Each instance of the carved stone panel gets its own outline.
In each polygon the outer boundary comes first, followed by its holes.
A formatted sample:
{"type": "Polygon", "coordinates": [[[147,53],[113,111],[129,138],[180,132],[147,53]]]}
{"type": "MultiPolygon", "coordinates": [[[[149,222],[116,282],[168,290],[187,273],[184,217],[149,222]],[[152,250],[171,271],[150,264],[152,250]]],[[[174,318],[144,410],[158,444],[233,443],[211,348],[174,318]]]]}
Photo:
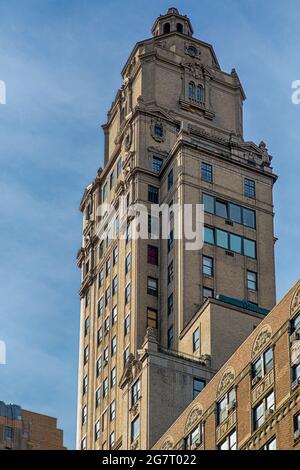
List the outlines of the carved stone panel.
{"type": "Polygon", "coordinates": [[[290,313],[291,317],[298,313],[300,310],[300,287],[296,292],[292,300],[290,313]]]}
{"type": "Polygon", "coordinates": [[[189,432],[197,423],[200,419],[203,413],[203,409],[201,405],[196,405],[191,411],[188,416],[185,426],[185,434],[189,432]]]}
{"type": "Polygon", "coordinates": [[[236,410],[234,410],[228,417],[216,430],[216,439],[218,443],[235,425],[236,423],[236,410]]]}
{"type": "Polygon", "coordinates": [[[265,325],[260,331],[257,335],[253,345],[252,352],[252,358],[253,358],[263,351],[263,350],[271,340],[272,336],[272,330],[270,325],[265,325]]]}
{"type": "Polygon", "coordinates": [[[168,436],[163,443],[161,447],[162,450],[169,450],[174,448],[174,442],[172,437],[170,436],[168,436]]]}
{"type": "Polygon", "coordinates": [[[234,368],[230,365],[225,371],[219,383],[217,390],[217,397],[219,397],[225,393],[230,387],[234,382],[236,376],[234,368]]]}

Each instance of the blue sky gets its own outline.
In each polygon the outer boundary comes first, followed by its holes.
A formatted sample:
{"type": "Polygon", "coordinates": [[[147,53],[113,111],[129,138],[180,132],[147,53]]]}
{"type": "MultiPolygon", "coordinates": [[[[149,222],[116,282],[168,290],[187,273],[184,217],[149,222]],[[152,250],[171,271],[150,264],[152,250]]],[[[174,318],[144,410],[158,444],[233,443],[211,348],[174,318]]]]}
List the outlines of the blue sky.
{"type": "Polygon", "coordinates": [[[0,234],[1,240],[0,257],[0,338],[7,343],[7,366],[0,366],[0,400],[18,403],[24,408],[56,416],[65,433],[65,444],[71,449],[75,444],[75,415],[76,409],[79,311],[79,273],[76,267],[75,257],[81,241],[81,218],[78,207],[85,186],[91,181],[102,162],[103,140],[100,126],[120,84],[120,71],[135,42],[150,36],[150,29],[156,17],[174,5],[190,17],[197,37],[213,44],[222,68],[228,72],[234,66],[239,74],[247,96],[245,107],[245,139],[257,142],[265,140],[274,159],[273,166],[280,178],[275,188],[276,220],[276,235],[277,294],[279,299],[300,276],[299,234],[300,228],[299,184],[300,164],[300,107],[291,103],[291,82],[300,78],[299,30],[300,14],[298,0],[216,0],[162,1],[42,0],[0,0],[0,79],[7,83],[7,104],[0,106],[0,234]]]}

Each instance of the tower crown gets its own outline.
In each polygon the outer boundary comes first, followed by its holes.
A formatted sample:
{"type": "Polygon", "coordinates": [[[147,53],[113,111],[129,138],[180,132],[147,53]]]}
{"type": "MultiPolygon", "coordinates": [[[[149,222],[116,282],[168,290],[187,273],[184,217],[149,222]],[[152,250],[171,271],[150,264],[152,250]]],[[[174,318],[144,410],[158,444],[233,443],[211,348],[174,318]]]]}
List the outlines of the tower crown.
{"type": "Polygon", "coordinates": [[[158,17],[155,22],[151,31],[152,31],[153,36],[158,36],[171,33],[176,32],[189,36],[193,36],[193,29],[191,23],[189,19],[186,15],[182,16],[177,9],[173,7],[168,9],[167,13],[158,17]]]}

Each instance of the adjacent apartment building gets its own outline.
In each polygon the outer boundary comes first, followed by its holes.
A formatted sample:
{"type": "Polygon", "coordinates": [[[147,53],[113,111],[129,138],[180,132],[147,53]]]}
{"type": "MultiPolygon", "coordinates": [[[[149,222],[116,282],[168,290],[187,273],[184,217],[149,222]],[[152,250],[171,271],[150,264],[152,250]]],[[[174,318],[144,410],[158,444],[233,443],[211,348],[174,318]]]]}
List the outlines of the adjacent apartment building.
{"type": "Polygon", "coordinates": [[[299,281],[237,350],[204,389],[171,426],[155,445],[153,449],[226,450],[300,450],[300,283],[299,281]]]}
{"type": "Polygon", "coordinates": [[[105,139],[103,167],[98,170],[95,178],[84,192],[80,206],[83,216],[83,237],[77,260],[81,273],[80,343],[79,358],[77,444],[78,449],[149,449],[169,427],[275,305],[274,233],[273,188],[276,178],[271,165],[272,159],[263,140],[258,144],[243,140],[243,105],[245,94],[235,68],[229,73],[222,71],[212,45],[194,37],[190,19],[180,14],[176,8],[170,8],[167,13],[158,17],[153,25],[151,37],[135,44],[122,71],[123,85],[116,95],[103,128],[105,139]],[[204,204],[204,247],[196,251],[187,249],[185,239],[178,239],[175,235],[178,222],[172,208],[187,204],[204,204]],[[135,239],[132,235],[139,219],[132,209],[137,203],[149,209],[155,204],[164,204],[171,208],[170,226],[167,239],[154,235],[158,220],[148,215],[148,237],[135,239]]]}
{"type": "Polygon", "coordinates": [[[13,404],[6,404],[1,401],[0,404],[0,450],[65,450],[63,443],[63,431],[57,428],[57,419],[52,417],[24,410],[20,406],[13,404]]]}

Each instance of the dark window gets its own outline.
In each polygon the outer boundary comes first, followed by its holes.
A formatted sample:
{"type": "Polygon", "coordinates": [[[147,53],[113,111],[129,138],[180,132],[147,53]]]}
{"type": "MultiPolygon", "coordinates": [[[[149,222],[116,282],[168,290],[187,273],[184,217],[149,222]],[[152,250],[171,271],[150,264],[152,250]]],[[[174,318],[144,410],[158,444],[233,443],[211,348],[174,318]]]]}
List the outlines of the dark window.
{"type": "Polygon", "coordinates": [[[110,433],[109,443],[110,447],[111,450],[114,446],[115,442],[115,433],[114,431],[110,433]]]}
{"type": "Polygon", "coordinates": [[[252,258],[256,258],[256,245],[255,241],[247,239],[244,239],[244,244],[243,242],[244,248],[244,255],[252,258]]]}
{"type": "Polygon", "coordinates": [[[214,229],[208,227],[204,227],[204,242],[207,243],[211,244],[215,244],[215,234],[214,229]]]}
{"type": "Polygon", "coordinates": [[[116,336],[114,336],[111,341],[111,356],[114,356],[116,354],[117,348],[117,341],[116,336]]]}
{"type": "Polygon", "coordinates": [[[13,428],[11,427],[5,427],[4,430],[4,438],[5,440],[9,440],[13,439],[13,428]]]}
{"type": "Polygon", "coordinates": [[[213,179],[213,172],[212,165],[208,164],[203,162],[201,165],[201,179],[207,182],[208,182],[212,183],[213,179]]]}
{"type": "Polygon", "coordinates": [[[113,421],[115,419],[116,413],[116,407],[115,400],[113,400],[110,405],[110,421],[113,421]]]}
{"type": "Polygon", "coordinates": [[[229,217],[232,221],[237,223],[242,224],[242,210],[241,206],[234,204],[230,203],[229,206],[229,217]]]}
{"type": "Polygon", "coordinates": [[[227,417],[231,411],[235,408],[236,400],[236,392],[235,388],[233,388],[220,400],[218,401],[217,406],[217,423],[218,425],[222,423],[227,417]]]}
{"type": "Polygon", "coordinates": [[[300,314],[299,314],[294,318],[292,319],[291,324],[291,333],[294,333],[295,331],[299,331],[299,335],[300,333],[300,314]]]}
{"type": "Polygon", "coordinates": [[[273,349],[269,347],[252,365],[252,384],[253,386],[270,371],[273,367],[273,349]]]}
{"type": "Polygon", "coordinates": [[[193,381],[193,399],[202,391],[206,384],[206,382],[204,380],[196,378],[194,378],[193,381]]]}
{"type": "Polygon", "coordinates": [[[105,305],[107,306],[109,304],[110,298],[110,287],[107,287],[106,291],[105,292],[105,305]]]}
{"type": "Polygon", "coordinates": [[[253,290],[257,291],[257,273],[251,271],[247,271],[247,288],[253,290]]]}
{"type": "Polygon", "coordinates": [[[82,385],[83,394],[84,396],[87,392],[88,386],[88,378],[86,375],[83,379],[83,387],[82,385]]]}
{"type": "Polygon", "coordinates": [[[97,345],[98,347],[101,343],[103,338],[103,331],[102,327],[100,327],[97,332],[97,345]]]}
{"type": "Polygon", "coordinates": [[[299,364],[292,367],[292,389],[294,390],[300,383],[300,362],[299,364]]]}
{"type": "Polygon", "coordinates": [[[148,277],[147,282],[147,292],[149,295],[158,296],[158,278],[148,277]]]}
{"type": "Polygon", "coordinates": [[[243,225],[244,225],[251,228],[255,228],[256,224],[255,219],[255,212],[252,210],[248,210],[250,209],[243,208],[243,225]]]}
{"type": "Polygon", "coordinates": [[[172,260],[169,265],[168,268],[168,283],[169,285],[172,281],[173,283],[174,275],[173,264],[173,260],[172,260]]]}
{"type": "Polygon", "coordinates": [[[98,317],[100,317],[102,315],[103,311],[103,297],[101,297],[98,302],[98,317]]]}
{"type": "Polygon", "coordinates": [[[125,274],[128,274],[130,272],[131,266],[131,253],[130,253],[126,256],[125,265],[125,274]]]}
{"type": "Polygon", "coordinates": [[[228,219],[228,207],[227,203],[219,200],[216,200],[216,215],[226,219],[228,219]]]}
{"type": "Polygon", "coordinates": [[[159,202],[159,189],[156,187],[149,185],[148,188],[148,201],[154,204],[158,204],[159,202]]]}
{"type": "Polygon", "coordinates": [[[199,350],[200,346],[200,331],[198,327],[193,333],[193,352],[195,352],[199,350]]]}
{"type": "Polygon", "coordinates": [[[202,85],[198,85],[197,88],[197,102],[200,103],[204,103],[205,99],[204,91],[204,87],[202,85]]]}
{"type": "Polygon", "coordinates": [[[114,367],[111,371],[111,375],[110,377],[111,387],[115,386],[116,382],[116,368],[114,367]]]}
{"type": "Polygon", "coordinates": [[[166,34],[170,33],[170,23],[165,23],[163,27],[163,33],[166,34]]]}
{"type": "Polygon", "coordinates": [[[168,190],[170,190],[173,185],[173,170],[171,170],[168,175],[168,190]]]}
{"type": "Polygon", "coordinates": [[[162,138],[163,136],[163,129],[162,125],[158,124],[157,123],[154,127],[154,132],[156,136],[162,138]]]}
{"type": "Polygon", "coordinates": [[[99,246],[99,257],[102,258],[104,253],[104,241],[101,241],[100,245],[99,246]]]}
{"type": "Polygon", "coordinates": [[[172,250],[174,242],[174,233],[173,228],[170,232],[168,240],[168,252],[170,252],[172,250]]]}
{"type": "Polygon", "coordinates": [[[106,278],[110,273],[110,259],[109,257],[106,261],[106,278]]]}
{"type": "Polygon", "coordinates": [[[117,321],[117,305],[115,305],[112,310],[112,325],[115,325],[117,321]]]}
{"type": "Polygon", "coordinates": [[[298,439],[300,436],[300,413],[297,413],[294,417],[294,427],[295,439],[298,439]]]}
{"type": "Polygon", "coordinates": [[[89,357],[89,349],[87,345],[84,350],[84,365],[86,365],[88,361],[89,357]]]}
{"type": "Polygon", "coordinates": [[[173,326],[172,324],[168,330],[167,337],[167,346],[169,349],[173,347],[174,334],[173,330],[173,326]]]}
{"type": "Polygon", "coordinates": [[[131,389],[131,407],[132,407],[136,404],[140,397],[140,380],[137,380],[134,384],[131,389]]]}
{"type": "Polygon", "coordinates": [[[207,194],[203,194],[203,197],[204,211],[210,213],[210,214],[214,214],[215,212],[215,198],[207,194]]]}
{"type": "Polygon", "coordinates": [[[148,262],[149,264],[158,265],[158,248],[150,245],[148,245],[148,254],[147,259],[148,257],[148,262]]]}
{"type": "Polygon", "coordinates": [[[181,23],[177,23],[176,28],[177,28],[177,32],[181,33],[182,35],[183,31],[183,25],[181,23]]]}
{"type": "Polygon", "coordinates": [[[118,247],[115,247],[113,251],[113,265],[115,266],[118,261],[118,247]]]}
{"type": "Polygon", "coordinates": [[[84,328],[84,335],[87,336],[89,332],[89,317],[85,319],[84,328]]]}
{"type": "Polygon", "coordinates": [[[113,279],[112,288],[112,293],[113,297],[117,292],[118,288],[118,278],[116,275],[113,279]]]}
{"type": "Polygon", "coordinates": [[[158,327],[158,314],[157,310],[152,309],[148,308],[147,311],[147,326],[152,328],[157,329],[158,327]]]}
{"type": "Polygon", "coordinates": [[[140,418],[138,415],[131,423],[131,442],[133,442],[139,437],[140,433],[140,418]]]}
{"type": "Polygon", "coordinates": [[[129,334],[130,330],[130,317],[128,314],[125,318],[124,323],[124,336],[127,336],[129,334]]]}
{"type": "Polygon", "coordinates": [[[242,254],[242,239],[240,236],[232,234],[231,233],[229,237],[230,245],[230,250],[237,253],[242,254]]]}
{"type": "Polygon", "coordinates": [[[95,404],[96,410],[99,406],[101,401],[101,389],[100,387],[96,390],[95,397],[95,404]]]}
{"type": "Polygon", "coordinates": [[[214,298],[214,293],[213,289],[205,287],[203,287],[203,299],[206,300],[208,298],[214,298]]]}
{"type": "Polygon", "coordinates": [[[221,230],[217,229],[216,232],[216,245],[222,248],[227,249],[229,248],[228,236],[228,232],[221,230]]]}
{"type": "Polygon", "coordinates": [[[110,189],[112,189],[114,185],[114,171],[112,171],[112,173],[110,175],[110,189]]]}
{"type": "Polygon", "coordinates": [[[90,289],[88,289],[85,296],[85,305],[87,308],[90,304],[90,289]]]}
{"type": "Polygon", "coordinates": [[[189,84],[189,99],[194,100],[195,100],[195,84],[192,80],[189,84]]]}
{"type": "Polygon", "coordinates": [[[256,194],[255,181],[251,179],[245,178],[244,183],[244,195],[247,197],[251,198],[255,198],[256,196],[256,194]]]}
{"type": "Polygon", "coordinates": [[[213,258],[209,257],[203,255],[202,260],[202,270],[203,274],[210,276],[213,276],[213,258]]]}
{"type": "Polygon", "coordinates": [[[99,272],[98,279],[98,288],[101,288],[103,285],[103,269],[99,272]]]}
{"type": "Polygon", "coordinates": [[[171,293],[168,298],[168,315],[169,317],[172,313],[173,315],[173,310],[174,302],[173,293],[171,293]]]}
{"type": "Polygon", "coordinates": [[[163,164],[163,160],[162,159],[157,157],[153,157],[152,164],[152,168],[153,172],[158,173],[160,173],[161,168],[163,164]]]}
{"type": "Polygon", "coordinates": [[[125,305],[129,303],[130,302],[131,294],[131,287],[129,283],[125,288],[125,305]]]}

